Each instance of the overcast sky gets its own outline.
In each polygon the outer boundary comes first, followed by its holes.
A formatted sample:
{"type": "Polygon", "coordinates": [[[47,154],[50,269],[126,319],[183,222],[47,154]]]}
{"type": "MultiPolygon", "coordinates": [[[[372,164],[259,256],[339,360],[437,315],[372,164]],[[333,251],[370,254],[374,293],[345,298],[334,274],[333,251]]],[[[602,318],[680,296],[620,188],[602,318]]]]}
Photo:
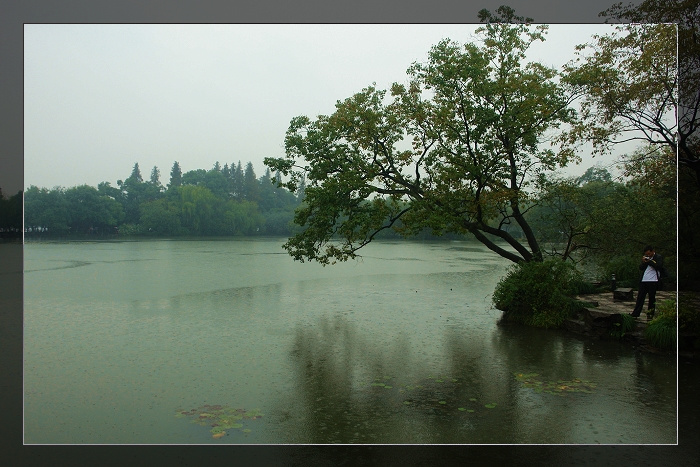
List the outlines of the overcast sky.
{"type": "MultiPolygon", "coordinates": [[[[461,42],[473,41],[475,25],[416,24],[412,25],[270,25],[256,24],[196,25],[132,25],[26,24],[24,35],[24,185],[50,188],[109,182],[113,185],[129,176],[136,161],[147,180],[154,165],[160,169],[162,183],[167,185],[174,160],[179,162],[183,172],[238,162],[252,162],[258,176],[264,172],[263,158],[284,156],[283,139],[291,118],[300,115],[332,114],[336,101],[344,99],[376,81],[378,88],[387,88],[394,82],[406,82],[406,69],[413,61],[424,61],[431,46],[446,37],[461,42]]],[[[593,33],[611,32],[612,25],[551,25],[547,41],[532,48],[531,58],[558,68],[573,57],[574,45],[589,41],[593,33]]],[[[585,159],[582,164],[569,172],[578,175],[598,160],[585,159]]]]}

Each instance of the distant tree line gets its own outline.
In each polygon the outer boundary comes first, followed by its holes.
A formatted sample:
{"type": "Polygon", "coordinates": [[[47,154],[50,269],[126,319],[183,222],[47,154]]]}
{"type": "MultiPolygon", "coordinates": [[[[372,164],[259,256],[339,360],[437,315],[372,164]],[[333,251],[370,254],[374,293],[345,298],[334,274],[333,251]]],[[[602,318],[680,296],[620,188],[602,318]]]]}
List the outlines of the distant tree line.
{"type": "Polygon", "coordinates": [[[138,163],[134,164],[131,175],[124,180],[118,180],[116,188],[106,181],[96,186],[82,185],[69,188],[57,187],[50,189],[31,186],[24,194],[24,229],[27,236],[115,235],[190,236],[279,235],[290,235],[294,210],[303,200],[304,190],[303,183],[295,193],[277,186],[279,175],[272,175],[268,168],[263,176],[257,177],[250,161],[244,168],[241,163],[221,166],[218,161],[211,170],[198,169],[183,173],[177,160],[172,166],[168,185],[162,186],[159,167],[153,167],[149,179],[143,179],[138,163]]]}
{"type": "Polygon", "coordinates": [[[22,191],[20,191],[14,195],[6,198],[0,187],[0,238],[17,238],[21,237],[22,229],[22,191]]]}

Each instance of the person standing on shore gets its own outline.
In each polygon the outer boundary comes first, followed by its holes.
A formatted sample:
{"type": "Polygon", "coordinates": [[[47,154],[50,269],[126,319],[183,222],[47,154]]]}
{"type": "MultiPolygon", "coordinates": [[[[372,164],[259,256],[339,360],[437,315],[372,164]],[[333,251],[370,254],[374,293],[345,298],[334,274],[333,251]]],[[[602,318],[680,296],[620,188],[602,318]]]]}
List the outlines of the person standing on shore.
{"type": "Polygon", "coordinates": [[[643,308],[644,303],[647,293],[649,297],[648,308],[648,318],[652,319],[655,311],[656,293],[661,276],[661,271],[663,267],[663,257],[655,252],[652,246],[645,246],[644,253],[639,269],[643,271],[639,286],[637,300],[633,312],[629,314],[633,317],[639,317],[643,308]]]}

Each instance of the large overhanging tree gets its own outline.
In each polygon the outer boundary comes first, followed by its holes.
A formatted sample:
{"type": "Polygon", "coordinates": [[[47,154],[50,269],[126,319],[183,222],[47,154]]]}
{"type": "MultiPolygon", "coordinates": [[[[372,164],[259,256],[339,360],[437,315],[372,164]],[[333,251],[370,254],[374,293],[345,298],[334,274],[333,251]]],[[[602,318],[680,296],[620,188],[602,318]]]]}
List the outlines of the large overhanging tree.
{"type": "MultiPolygon", "coordinates": [[[[659,51],[662,55],[653,58],[658,62],[669,57],[674,60],[677,52],[677,70],[674,74],[678,75],[677,102],[673,103],[678,122],[677,129],[677,146],[670,145],[676,156],[680,169],[688,169],[693,172],[695,185],[700,185],[700,114],[700,10],[696,0],[644,0],[638,4],[618,2],[598,15],[607,17],[606,22],[619,21],[637,23],[676,23],[657,27],[656,31],[671,31],[672,38],[665,43],[665,48],[659,51]],[[677,40],[675,35],[677,27],[677,40]]],[[[669,82],[666,78],[656,79],[650,83],[640,77],[640,86],[652,85],[658,88],[658,82],[669,82]]],[[[648,61],[652,50],[648,48],[639,51],[639,59],[648,61]]]]}
{"type": "Polygon", "coordinates": [[[534,41],[543,41],[547,26],[511,25],[494,22],[476,30],[481,41],[462,45],[445,39],[431,49],[426,63],[414,63],[408,70],[408,82],[392,86],[390,95],[372,86],[337,104],[334,114],[313,119],[303,116],[292,119],[285,141],[286,157],[265,159],[266,165],[288,177],[287,187],[292,191],[305,179],[305,203],[296,211],[295,222],[304,228],[284,245],[296,260],[315,260],[325,264],[352,258],[381,231],[390,228],[409,236],[429,227],[434,232],[470,233],[496,253],[515,262],[543,260],[541,248],[524,215],[529,196],[541,175],[564,166],[575,158],[574,151],[547,146],[559,125],[573,123],[576,116],[570,105],[576,96],[568,93],[560,86],[556,70],[525,60],[526,51],[534,41]]]}
{"type": "MultiPolygon", "coordinates": [[[[593,143],[594,154],[607,154],[618,144],[634,141],[647,144],[650,149],[669,148],[676,154],[678,148],[687,148],[690,128],[687,121],[681,132],[676,122],[678,111],[678,75],[676,45],[676,24],[642,25],[616,26],[616,33],[594,36],[593,43],[577,46],[579,57],[564,67],[565,74],[564,81],[584,95],[581,104],[581,121],[569,132],[564,134],[571,144],[593,143]]],[[[681,155],[680,160],[687,161],[687,157],[681,155]]]]}

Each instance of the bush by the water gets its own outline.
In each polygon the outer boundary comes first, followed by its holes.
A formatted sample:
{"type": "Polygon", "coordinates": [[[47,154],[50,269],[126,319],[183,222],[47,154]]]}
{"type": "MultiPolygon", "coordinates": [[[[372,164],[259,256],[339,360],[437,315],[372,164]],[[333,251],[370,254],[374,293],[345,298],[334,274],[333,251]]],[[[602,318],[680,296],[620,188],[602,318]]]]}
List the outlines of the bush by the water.
{"type": "Polygon", "coordinates": [[[530,262],[513,265],[497,285],[492,298],[495,307],[504,312],[502,321],[515,322],[538,327],[549,328],[559,327],[570,315],[575,304],[573,297],[577,292],[577,286],[582,280],[580,272],[570,263],[557,259],[549,259],[543,262],[530,262]]]}
{"type": "Polygon", "coordinates": [[[635,318],[628,314],[624,313],[620,315],[621,322],[617,323],[613,323],[613,328],[610,333],[611,336],[620,339],[624,337],[626,333],[630,332],[635,328],[636,324],[635,318]]]}
{"type": "Polygon", "coordinates": [[[676,346],[677,326],[676,300],[666,300],[658,304],[656,308],[656,317],[649,323],[644,331],[644,335],[647,340],[652,346],[663,349],[670,349],[676,346]]]}

